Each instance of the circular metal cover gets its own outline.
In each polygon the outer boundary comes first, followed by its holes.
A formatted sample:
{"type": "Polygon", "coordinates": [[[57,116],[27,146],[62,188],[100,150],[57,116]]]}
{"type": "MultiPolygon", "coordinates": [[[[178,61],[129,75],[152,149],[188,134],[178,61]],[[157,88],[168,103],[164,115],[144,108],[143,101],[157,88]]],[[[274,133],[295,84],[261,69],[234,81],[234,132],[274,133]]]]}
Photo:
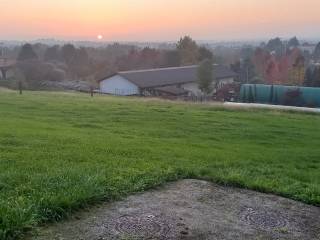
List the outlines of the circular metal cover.
{"type": "Polygon", "coordinates": [[[246,208],[241,214],[241,219],[247,223],[251,225],[265,229],[282,228],[286,227],[288,224],[288,219],[284,216],[278,213],[265,210],[256,209],[250,208],[246,208]]]}

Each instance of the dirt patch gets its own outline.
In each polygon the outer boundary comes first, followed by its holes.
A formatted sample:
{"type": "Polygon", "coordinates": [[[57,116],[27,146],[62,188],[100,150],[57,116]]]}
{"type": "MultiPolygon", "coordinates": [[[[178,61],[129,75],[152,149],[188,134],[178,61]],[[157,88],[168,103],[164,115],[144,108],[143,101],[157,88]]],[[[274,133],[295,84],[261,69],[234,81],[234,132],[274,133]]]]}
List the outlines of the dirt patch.
{"type": "Polygon", "coordinates": [[[123,201],[101,205],[87,212],[78,213],[69,220],[40,230],[38,236],[34,236],[30,239],[43,240],[90,240],[119,239],[124,240],[139,239],[215,239],[234,240],[241,239],[245,240],[254,239],[266,240],[275,239],[320,240],[320,208],[283,198],[241,189],[224,187],[204,181],[192,180],[184,180],[144,193],[131,196],[123,201]]]}

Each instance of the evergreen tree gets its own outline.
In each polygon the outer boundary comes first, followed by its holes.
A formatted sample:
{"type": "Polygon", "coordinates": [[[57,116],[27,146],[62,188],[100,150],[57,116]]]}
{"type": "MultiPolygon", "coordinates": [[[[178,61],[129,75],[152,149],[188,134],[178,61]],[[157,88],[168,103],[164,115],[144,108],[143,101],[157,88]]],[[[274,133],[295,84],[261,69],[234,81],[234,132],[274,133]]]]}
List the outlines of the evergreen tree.
{"type": "Polygon", "coordinates": [[[203,46],[199,48],[199,60],[200,62],[206,59],[214,60],[213,59],[213,53],[207,48],[203,46]]]}
{"type": "Polygon", "coordinates": [[[300,44],[299,39],[298,41],[297,37],[295,37],[291,38],[288,42],[288,47],[290,48],[294,47],[298,47],[300,44]]]}
{"type": "Polygon", "coordinates": [[[169,50],[165,52],[165,61],[164,66],[167,67],[177,67],[181,65],[181,61],[179,53],[177,50],[169,50]]]}
{"type": "Polygon", "coordinates": [[[75,47],[73,47],[75,46],[71,44],[67,44],[63,46],[61,52],[62,50],[62,56],[66,64],[67,62],[68,66],[69,64],[70,66],[76,57],[77,52],[75,47]]]}
{"type": "Polygon", "coordinates": [[[273,39],[272,39],[267,43],[266,48],[269,52],[273,52],[273,51],[275,52],[277,56],[281,56],[284,52],[284,47],[282,42],[280,38],[278,37],[273,39]]]}
{"type": "Polygon", "coordinates": [[[37,60],[38,58],[37,54],[35,53],[31,44],[26,44],[24,45],[23,45],[20,51],[17,59],[20,61],[33,60],[37,60]]]}
{"type": "Polygon", "coordinates": [[[53,46],[48,48],[47,49],[44,54],[44,57],[45,61],[59,61],[61,57],[60,54],[59,50],[60,50],[58,45],[55,45],[57,46],[53,46]]]}

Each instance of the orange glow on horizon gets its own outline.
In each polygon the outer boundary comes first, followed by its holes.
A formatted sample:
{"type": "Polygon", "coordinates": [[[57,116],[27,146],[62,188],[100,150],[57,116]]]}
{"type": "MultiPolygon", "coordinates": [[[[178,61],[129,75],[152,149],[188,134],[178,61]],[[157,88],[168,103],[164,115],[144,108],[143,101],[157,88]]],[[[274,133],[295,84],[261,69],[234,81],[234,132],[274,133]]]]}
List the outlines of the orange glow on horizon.
{"type": "Polygon", "coordinates": [[[84,39],[95,40],[98,32],[107,40],[174,40],[185,34],[189,34],[197,39],[246,38],[271,37],[276,35],[285,36],[296,35],[307,36],[317,36],[314,30],[320,23],[320,16],[317,11],[320,7],[320,1],[314,0],[299,1],[295,0],[199,0],[132,0],[128,1],[124,0],[70,0],[66,1],[58,0],[28,0],[4,0],[0,24],[2,31],[0,38],[13,39],[48,37],[84,39]]]}

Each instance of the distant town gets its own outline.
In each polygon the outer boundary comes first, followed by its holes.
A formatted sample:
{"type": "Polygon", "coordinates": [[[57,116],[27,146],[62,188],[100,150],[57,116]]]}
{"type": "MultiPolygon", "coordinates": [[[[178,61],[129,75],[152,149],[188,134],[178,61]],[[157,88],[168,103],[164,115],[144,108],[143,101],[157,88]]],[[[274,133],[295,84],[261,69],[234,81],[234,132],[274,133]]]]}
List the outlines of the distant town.
{"type": "Polygon", "coordinates": [[[80,41],[67,42],[62,40],[46,39],[35,40],[28,43],[21,41],[0,41],[0,64],[3,63],[0,85],[13,88],[17,87],[19,82],[23,82],[23,86],[28,89],[63,89],[86,90],[92,88],[98,89],[97,81],[105,77],[120,71],[162,68],[196,65],[205,59],[210,59],[216,64],[227,66],[237,74],[235,81],[241,83],[258,83],[315,86],[320,86],[320,72],[319,68],[320,46],[316,40],[301,40],[294,37],[290,39],[275,38],[265,41],[232,41],[228,42],[196,41],[187,36],[177,42],[119,42],[121,43],[80,41]],[[15,68],[9,68],[8,64],[12,64],[16,62],[15,68]]]}

